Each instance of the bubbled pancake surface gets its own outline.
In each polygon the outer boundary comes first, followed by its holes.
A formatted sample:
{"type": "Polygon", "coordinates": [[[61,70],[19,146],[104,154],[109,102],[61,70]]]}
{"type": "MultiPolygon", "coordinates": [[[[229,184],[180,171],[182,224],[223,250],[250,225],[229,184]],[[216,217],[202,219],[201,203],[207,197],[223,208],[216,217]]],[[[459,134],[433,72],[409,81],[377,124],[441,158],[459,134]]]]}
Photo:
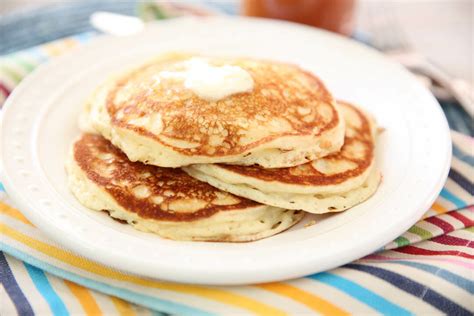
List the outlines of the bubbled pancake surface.
{"type": "Polygon", "coordinates": [[[372,163],[374,154],[374,147],[372,131],[369,121],[358,109],[345,102],[339,102],[340,107],[346,120],[346,132],[344,144],[341,151],[302,165],[288,168],[278,168],[266,169],[256,166],[219,165],[219,167],[238,174],[268,181],[276,181],[290,184],[311,185],[329,185],[338,184],[363,173],[367,170],[372,163]]]}
{"type": "Polygon", "coordinates": [[[354,181],[354,186],[343,186],[360,177],[364,181],[374,164],[375,134],[375,124],[368,115],[348,102],[338,101],[342,116],[346,122],[345,139],[344,144],[340,151],[327,156],[298,166],[287,168],[264,168],[257,166],[243,166],[219,164],[212,164],[194,165],[190,167],[232,183],[247,183],[267,191],[300,192],[317,192],[346,191],[359,185],[360,181],[354,181]]]}
{"type": "Polygon", "coordinates": [[[192,55],[170,54],[116,78],[107,86],[105,96],[92,101],[97,107],[105,107],[108,116],[107,129],[118,129],[122,132],[113,133],[109,131],[101,133],[110,139],[132,159],[162,166],[179,166],[193,163],[218,162],[245,164],[257,163],[266,167],[280,167],[299,164],[310,159],[326,155],[339,149],[343,140],[343,125],[332,96],[318,78],[294,65],[246,58],[197,57],[192,55]],[[184,86],[184,79],[162,74],[177,73],[186,70],[186,63],[192,58],[204,59],[212,66],[239,66],[250,74],[255,84],[252,92],[238,93],[217,101],[209,101],[202,99],[184,86]],[[161,156],[170,151],[174,154],[170,160],[165,157],[153,157],[153,153],[135,155],[125,144],[127,135],[124,131],[140,137],[140,143],[155,144],[161,156]],[[283,140],[291,140],[291,144],[283,140]]]}
{"type": "Polygon", "coordinates": [[[380,182],[381,175],[375,168],[375,153],[376,126],[370,116],[351,104],[340,101],[339,106],[346,123],[346,129],[345,142],[340,152],[313,161],[299,166],[289,168],[267,169],[256,166],[234,166],[219,164],[205,164],[188,166],[183,169],[190,175],[228,192],[241,196],[269,205],[291,209],[300,209],[313,213],[321,213],[342,211],[365,200],[375,192],[380,182]]]}

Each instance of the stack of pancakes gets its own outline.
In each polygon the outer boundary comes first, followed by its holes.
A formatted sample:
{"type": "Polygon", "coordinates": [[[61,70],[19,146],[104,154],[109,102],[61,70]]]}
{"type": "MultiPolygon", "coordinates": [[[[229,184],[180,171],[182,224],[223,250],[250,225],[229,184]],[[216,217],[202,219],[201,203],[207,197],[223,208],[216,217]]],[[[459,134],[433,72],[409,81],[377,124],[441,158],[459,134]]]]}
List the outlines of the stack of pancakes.
{"type": "Polygon", "coordinates": [[[78,200],[88,208],[107,211],[113,218],[125,221],[142,231],[152,232],[169,239],[212,241],[252,241],[276,234],[299,222],[306,212],[319,214],[343,211],[369,198],[377,189],[382,175],[375,169],[374,151],[377,126],[369,115],[355,106],[343,101],[336,101],[318,78],[294,65],[244,58],[199,57],[214,67],[238,67],[248,73],[253,81],[253,89],[212,100],[198,95],[184,83],[182,78],[165,74],[183,72],[187,62],[197,56],[182,54],[168,54],[109,80],[98,88],[87,103],[79,121],[84,133],[73,145],[67,167],[70,188],[78,200]]]}

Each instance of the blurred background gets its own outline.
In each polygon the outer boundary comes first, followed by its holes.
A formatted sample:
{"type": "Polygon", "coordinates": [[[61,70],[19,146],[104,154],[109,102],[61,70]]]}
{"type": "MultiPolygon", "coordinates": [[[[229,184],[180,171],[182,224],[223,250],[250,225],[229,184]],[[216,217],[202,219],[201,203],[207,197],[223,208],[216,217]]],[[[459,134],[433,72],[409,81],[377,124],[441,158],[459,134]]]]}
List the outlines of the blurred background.
{"type": "Polygon", "coordinates": [[[99,12],[108,12],[137,17],[146,22],[154,20],[189,14],[209,14],[248,15],[291,20],[327,29],[353,38],[378,49],[405,65],[431,89],[442,105],[453,128],[468,134],[473,134],[472,109],[474,74],[474,0],[253,0],[191,1],[85,0],[0,0],[0,55],[4,56],[59,39],[79,34],[118,33],[138,27],[134,21],[100,17],[95,23],[90,23],[91,14],[99,12]]]}
{"type": "MultiPolygon", "coordinates": [[[[474,67],[473,63],[474,21],[474,1],[469,0],[360,0],[356,2],[355,15],[355,31],[369,37],[371,33],[371,15],[378,14],[372,9],[377,8],[388,11],[394,15],[405,32],[408,40],[414,47],[436,63],[448,70],[453,75],[473,82],[474,67]]],[[[66,21],[72,25],[64,25],[60,19],[48,22],[63,30],[38,30],[30,32],[31,37],[38,36],[37,38],[26,39],[11,46],[3,41],[1,53],[9,52],[61,36],[70,35],[92,29],[88,24],[89,12],[96,10],[104,10],[132,15],[137,15],[139,8],[146,1],[74,0],[1,0],[0,9],[2,33],[7,31],[16,26],[24,26],[29,23],[36,28],[42,25],[34,25],[40,22],[41,16],[45,17],[59,11],[67,17],[66,21]]],[[[180,3],[204,4],[230,13],[240,13],[240,6],[239,1],[190,1],[174,1],[180,3]]],[[[156,1],[156,3],[162,3],[167,1],[156,1]]]]}

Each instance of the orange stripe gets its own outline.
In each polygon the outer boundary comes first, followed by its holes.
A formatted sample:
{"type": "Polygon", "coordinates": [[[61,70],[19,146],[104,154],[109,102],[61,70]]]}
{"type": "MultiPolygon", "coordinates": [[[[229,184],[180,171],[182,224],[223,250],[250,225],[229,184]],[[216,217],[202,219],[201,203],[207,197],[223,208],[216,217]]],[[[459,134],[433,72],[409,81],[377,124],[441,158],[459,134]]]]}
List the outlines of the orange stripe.
{"type": "Polygon", "coordinates": [[[265,284],[254,285],[256,286],[279,295],[285,296],[305,305],[311,309],[315,311],[324,315],[349,315],[349,313],[343,310],[337,306],[326,300],[311,293],[305,291],[296,287],[287,284],[281,283],[269,283],[265,284]]]}
{"type": "Polygon", "coordinates": [[[33,225],[20,211],[5,204],[1,202],[0,203],[0,212],[4,214],[14,218],[26,224],[33,226],[33,225]]]}
{"type": "Polygon", "coordinates": [[[127,274],[124,274],[100,264],[94,262],[73,254],[62,249],[36,239],[15,230],[7,225],[0,223],[0,231],[1,233],[22,243],[26,246],[41,252],[46,255],[61,261],[69,265],[103,277],[118,280],[124,282],[129,282],[140,286],[192,295],[230,305],[247,310],[260,315],[285,315],[286,313],[275,307],[271,306],[249,297],[228,291],[216,288],[201,286],[184,284],[163,282],[142,278],[127,274]]]}
{"type": "Polygon", "coordinates": [[[42,49],[50,56],[57,56],[62,54],[70,50],[74,47],[75,47],[80,43],[76,40],[71,38],[65,38],[67,39],[57,41],[46,45],[42,46],[42,49]]]}
{"type": "Polygon", "coordinates": [[[72,293],[77,299],[81,305],[87,315],[92,316],[97,316],[102,315],[100,308],[88,289],[82,286],[67,280],[63,280],[68,287],[72,293]]]}
{"type": "Polygon", "coordinates": [[[120,316],[131,316],[135,315],[135,313],[130,304],[127,302],[119,298],[113,296],[109,296],[112,301],[120,316]]]}
{"type": "Polygon", "coordinates": [[[446,213],[448,210],[444,207],[439,204],[440,203],[435,202],[431,207],[431,209],[435,211],[436,213],[441,214],[446,213]]]}

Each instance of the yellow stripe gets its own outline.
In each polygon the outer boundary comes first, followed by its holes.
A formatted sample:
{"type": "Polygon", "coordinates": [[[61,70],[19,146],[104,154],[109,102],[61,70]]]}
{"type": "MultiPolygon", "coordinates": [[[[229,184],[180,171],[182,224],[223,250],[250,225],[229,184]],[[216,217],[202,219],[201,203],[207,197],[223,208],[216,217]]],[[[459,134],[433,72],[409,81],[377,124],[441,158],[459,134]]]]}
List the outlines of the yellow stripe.
{"type": "Polygon", "coordinates": [[[341,309],[335,305],[326,300],[311,293],[305,291],[296,287],[287,284],[281,283],[269,283],[265,284],[256,285],[256,286],[266,290],[270,291],[279,295],[285,296],[305,305],[315,311],[324,315],[349,315],[349,313],[341,309]]]}
{"type": "Polygon", "coordinates": [[[93,297],[88,289],[82,286],[67,280],[64,280],[65,283],[74,296],[75,296],[88,316],[98,316],[102,315],[100,308],[93,297]]]}
{"type": "Polygon", "coordinates": [[[78,45],[80,43],[76,40],[71,38],[66,38],[66,39],[55,42],[49,43],[51,44],[43,45],[41,48],[45,51],[47,55],[51,57],[60,55],[70,50],[78,45]]]}
{"type": "Polygon", "coordinates": [[[127,302],[119,298],[113,296],[109,296],[112,301],[120,316],[131,316],[135,315],[135,313],[130,304],[127,302]]]}
{"type": "Polygon", "coordinates": [[[431,207],[431,209],[435,211],[436,213],[441,214],[448,212],[447,211],[447,209],[439,204],[440,203],[435,202],[431,207]]]}
{"type": "Polygon", "coordinates": [[[4,214],[14,218],[26,224],[33,226],[33,225],[20,211],[9,206],[1,202],[0,203],[0,212],[4,214]]]}
{"type": "Polygon", "coordinates": [[[21,233],[4,224],[0,224],[0,231],[4,234],[24,244],[29,247],[77,268],[108,278],[114,279],[120,281],[132,283],[140,286],[147,287],[199,296],[208,299],[245,309],[257,314],[264,315],[286,315],[283,311],[250,298],[237,294],[218,289],[200,286],[172,283],[160,282],[149,279],[144,279],[130,275],[120,273],[105,266],[75,255],[21,233]]]}

